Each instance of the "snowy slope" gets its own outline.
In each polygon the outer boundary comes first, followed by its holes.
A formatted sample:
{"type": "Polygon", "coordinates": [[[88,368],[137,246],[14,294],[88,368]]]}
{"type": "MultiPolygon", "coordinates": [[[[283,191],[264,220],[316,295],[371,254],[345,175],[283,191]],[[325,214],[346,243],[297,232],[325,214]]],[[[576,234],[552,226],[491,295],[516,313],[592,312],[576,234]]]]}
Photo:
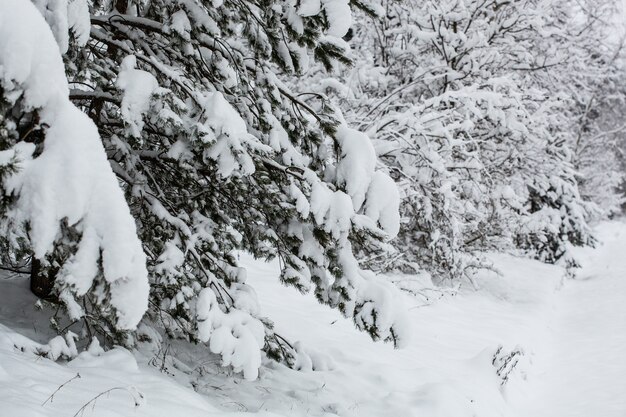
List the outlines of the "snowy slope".
{"type": "MultiPolygon", "coordinates": [[[[225,414],[211,405],[207,398],[196,394],[192,389],[183,387],[171,378],[149,366],[139,367],[134,355],[122,348],[116,348],[103,353],[93,348],[88,352],[84,352],[68,363],[57,363],[29,352],[41,345],[22,334],[27,334],[35,340],[46,341],[54,335],[47,328],[45,315],[33,311],[34,298],[28,294],[25,281],[5,278],[1,282],[2,304],[0,308],[1,321],[17,329],[19,334],[0,323],[0,417],[70,417],[76,415],[109,417],[136,416],[156,417],[167,416],[221,416],[225,414]],[[85,408],[81,413],[81,407],[87,404],[85,408]]],[[[235,417],[240,413],[227,413],[235,417]]]]}
{"type": "Polygon", "coordinates": [[[559,284],[562,273],[560,269],[503,255],[492,255],[495,266],[508,273],[502,279],[491,273],[484,273],[480,280],[481,292],[461,291],[457,296],[448,296],[427,307],[417,299],[409,303],[413,339],[405,349],[395,350],[387,345],[371,343],[365,335],[356,332],[348,321],[340,319],[335,312],[318,305],[310,297],[288,298],[290,290],[278,288],[269,280],[262,278],[270,275],[269,269],[259,269],[259,282],[255,284],[261,300],[267,300],[262,307],[272,317],[279,317],[277,328],[291,338],[302,341],[305,346],[320,350],[335,359],[338,368],[333,372],[314,372],[308,379],[318,383],[317,388],[310,384],[306,398],[296,398],[282,408],[283,412],[302,404],[318,404],[317,409],[307,410],[312,415],[318,415],[321,410],[331,410],[340,415],[359,416],[498,416],[506,414],[505,392],[491,362],[499,344],[509,351],[520,345],[532,357],[532,348],[543,335],[535,332],[544,330],[537,323],[550,309],[550,300],[559,284]]]}
{"type": "Polygon", "coordinates": [[[266,361],[258,380],[249,382],[217,366],[218,359],[203,348],[165,341],[161,350],[166,356],[150,353],[146,347],[133,355],[118,348],[103,354],[94,349],[69,363],[57,363],[14,348],[46,342],[55,335],[48,330],[44,312],[35,312],[23,278],[0,279],[0,324],[0,379],[0,416],[74,416],[92,397],[116,387],[84,410],[84,416],[190,416],[230,415],[333,416],[552,416],[625,416],[626,365],[620,351],[625,341],[626,257],[618,256],[626,243],[626,224],[610,223],[597,229],[605,244],[597,249],[580,251],[586,265],[576,281],[562,282],[562,269],[506,255],[489,255],[504,276],[485,271],[478,280],[480,291],[461,288],[457,293],[422,290],[432,295],[430,305],[417,297],[406,298],[414,336],[405,349],[395,350],[389,345],[372,342],[334,311],[318,304],[311,296],[301,296],[275,282],[276,265],[243,259],[250,268],[249,280],[257,290],[265,314],[275,319],[277,331],[291,340],[299,340],[322,371],[300,372],[266,361]],[[509,352],[520,350],[512,362],[518,361],[505,384],[496,371],[509,352]],[[51,399],[42,405],[61,384],[69,380],[51,399]],[[501,348],[494,365],[494,354],[501,348]],[[82,378],[71,380],[79,372],[82,378]]]}

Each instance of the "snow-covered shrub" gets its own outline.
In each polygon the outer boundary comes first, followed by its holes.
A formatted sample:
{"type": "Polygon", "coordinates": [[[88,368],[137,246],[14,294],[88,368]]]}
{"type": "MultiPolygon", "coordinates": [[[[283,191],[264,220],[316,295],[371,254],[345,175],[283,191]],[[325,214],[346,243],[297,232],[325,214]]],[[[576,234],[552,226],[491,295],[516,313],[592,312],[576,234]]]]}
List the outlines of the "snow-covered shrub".
{"type": "MultiPolygon", "coordinates": [[[[588,8],[571,2],[535,1],[502,2],[488,1],[440,1],[415,0],[403,2],[382,1],[375,14],[357,14],[350,43],[356,65],[349,73],[340,69],[330,74],[314,68],[310,85],[317,93],[329,95],[344,110],[345,119],[372,138],[377,153],[401,187],[403,224],[396,242],[403,256],[383,261],[382,268],[425,269],[439,281],[468,275],[473,269],[486,266],[477,253],[485,250],[520,249],[551,263],[563,258],[571,245],[584,245],[592,242],[587,224],[593,207],[580,195],[577,157],[572,154],[574,132],[580,121],[570,91],[590,82],[578,80],[586,64],[591,65],[598,85],[606,81],[602,63],[586,45],[597,41],[600,20],[576,21],[583,13],[596,13],[598,4],[590,0],[588,8]]],[[[615,176],[614,166],[598,174],[615,176]]]]}
{"type": "MultiPolygon", "coordinates": [[[[620,212],[625,197],[619,186],[624,179],[624,171],[619,161],[623,156],[621,148],[626,138],[626,125],[623,120],[626,109],[626,52],[623,39],[615,37],[616,28],[608,24],[619,11],[615,1],[589,1],[584,3],[582,8],[574,7],[576,13],[572,16],[570,11],[570,24],[562,28],[563,34],[554,40],[566,54],[559,72],[571,86],[563,96],[567,104],[564,112],[568,135],[566,139],[572,151],[572,163],[575,169],[581,197],[590,204],[589,209],[595,219],[601,219],[620,212]]],[[[566,16],[569,9],[562,11],[566,16]]],[[[558,3],[559,8],[565,7],[558,3]]]]}

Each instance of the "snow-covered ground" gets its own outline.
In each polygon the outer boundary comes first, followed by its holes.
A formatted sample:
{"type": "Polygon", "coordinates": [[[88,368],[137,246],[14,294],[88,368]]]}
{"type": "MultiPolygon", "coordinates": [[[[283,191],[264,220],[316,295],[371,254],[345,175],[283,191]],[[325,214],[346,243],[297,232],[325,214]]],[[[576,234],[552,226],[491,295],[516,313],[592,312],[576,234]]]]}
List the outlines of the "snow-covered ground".
{"type": "Polygon", "coordinates": [[[155,417],[228,415],[283,416],[426,416],[431,417],[508,416],[523,417],[626,416],[626,255],[626,223],[611,222],[597,227],[602,246],[578,251],[585,264],[577,279],[564,281],[562,269],[506,255],[489,255],[503,276],[484,271],[477,280],[480,290],[438,291],[423,283],[422,294],[430,297],[405,297],[414,336],[405,349],[395,350],[389,345],[372,342],[334,311],[317,303],[311,296],[301,296],[275,282],[276,265],[244,259],[249,268],[249,281],[257,290],[265,314],[275,320],[277,331],[291,340],[298,340],[323,371],[298,372],[267,360],[257,381],[249,382],[217,366],[219,359],[203,348],[165,341],[160,352],[152,353],[146,348],[134,355],[120,348],[104,353],[94,347],[71,362],[55,362],[33,353],[55,335],[48,329],[46,312],[36,311],[24,278],[5,276],[0,283],[0,416],[146,416],[155,417]]]}
{"type": "Polygon", "coordinates": [[[580,250],[579,255],[584,267],[575,280],[567,281],[563,289],[556,294],[553,314],[545,318],[549,337],[542,345],[541,353],[536,356],[530,381],[528,395],[518,405],[518,416],[551,417],[557,416],[578,417],[600,416],[605,417],[626,417],[626,228],[623,223],[604,223],[595,229],[602,242],[597,250],[580,250]]]}

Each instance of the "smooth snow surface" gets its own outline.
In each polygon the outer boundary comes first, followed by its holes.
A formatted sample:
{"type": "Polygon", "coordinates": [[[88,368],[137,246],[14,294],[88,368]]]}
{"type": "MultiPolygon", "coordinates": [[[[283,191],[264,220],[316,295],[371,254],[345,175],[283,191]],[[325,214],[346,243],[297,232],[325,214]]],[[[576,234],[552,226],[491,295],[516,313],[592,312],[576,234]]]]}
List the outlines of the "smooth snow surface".
{"type": "Polygon", "coordinates": [[[95,345],[70,362],[54,362],[33,352],[64,346],[48,328],[46,312],[33,310],[34,298],[29,294],[25,278],[5,276],[0,282],[0,416],[71,417],[92,398],[114,387],[82,412],[85,417],[149,416],[154,417],[246,416],[455,417],[621,417],[626,416],[626,277],[626,223],[612,222],[597,227],[602,246],[578,251],[584,267],[576,280],[563,280],[563,269],[505,255],[488,255],[503,275],[485,271],[477,279],[479,291],[462,288],[457,291],[436,289],[423,277],[393,276],[393,280],[410,279],[420,295],[405,297],[413,336],[404,349],[395,350],[388,344],[374,343],[335,311],[318,304],[311,296],[303,296],[276,283],[276,265],[259,262],[242,255],[243,262],[249,267],[248,282],[256,287],[264,314],[275,320],[277,332],[293,341],[299,341],[295,349],[308,353],[298,365],[315,371],[295,371],[265,359],[257,380],[251,381],[218,366],[221,358],[203,347],[164,340],[161,351],[151,353],[146,345],[133,355],[119,347],[105,352],[95,345]],[[520,352],[507,366],[497,369],[514,352],[520,352]],[[41,404],[67,380],[50,401],[41,404]],[[82,378],[70,380],[79,372],[82,378]]]}
{"type": "Polygon", "coordinates": [[[557,294],[553,314],[546,318],[549,335],[547,347],[538,354],[530,377],[529,392],[519,406],[518,416],[549,417],[561,416],[574,417],[626,417],[626,229],[623,224],[607,223],[597,228],[597,232],[602,239],[602,245],[595,251],[581,251],[580,255],[584,265],[576,279],[567,281],[563,289],[557,294]]]}

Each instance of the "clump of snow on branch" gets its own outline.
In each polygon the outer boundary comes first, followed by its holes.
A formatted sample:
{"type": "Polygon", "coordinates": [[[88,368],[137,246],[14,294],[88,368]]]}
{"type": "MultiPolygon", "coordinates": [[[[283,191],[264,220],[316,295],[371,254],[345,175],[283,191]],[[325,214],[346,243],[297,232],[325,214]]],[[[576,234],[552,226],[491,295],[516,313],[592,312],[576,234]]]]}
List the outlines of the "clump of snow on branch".
{"type": "Polygon", "coordinates": [[[322,0],[323,8],[326,14],[329,23],[329,27],[327,31],[328,35],[340,38],[348,32],[352,22],[351,9],[350,10],[349,0],[322,0]]]}
{"type": "Polygon", "coordinates": [[[355,296],[345,309],[352,310],[356,327],[371,334],[374,340],[381,340],[393,342],[396,347],[404,347],[410,336],[410,331],[407,322],[406,311],[399,290],[392,284],[379,278],[373,272],[361,269],[352,252],[351,244],[347,243],[339,252],[339,257],[345,280],[348,284],[346,291],[355,291],[355,296]]]}
{"type": "Polygon", "coordinates": [[[400,226],[399,208],[400,204],[400,194],[394,181],[386,174],[381,171],[376,171],[377,156],[373,144],[367,135],[354,129],[349,128],[346,124],[342,124],[337,131],[336,139],[339,146],[339,161],[336,167],[337,183],[345,188],[346,192],[351,198],[354,211],[364,210],[364,214],[376,222],[391,237],[395,237],[398,233],[400,226]]]}
{"type": "Polygon", "coordinates": [[[264,344],[264,328],[262,323],[244,311],[236,309],[224,312],[218,303],[214,292],[209,288],[205,288],[199,294],[196,307],[196,311],[198,323],[198,336],[200,340],[208,343],[211,352],[221,355],[223,366],[232,366],[235,372],[242,372],[245,379],[250,380],[256,379],[258,375],[258,370],[261,364],[261,350],[264,344]]]}
{"type": "Polygon", "coordinates": [[[348,128],[346,125],[342,125],[337,131],[336,137],[340,147],[340,160],[336,168],[338,184],[345,186],[347,192],[351,197],[355,209],[359,210],[365,198],[366,193],[375,170],[376,160],[376,154],[371,142],[366,135],[353,129],[348,128]]]}
{"type": "Polygon", "coordinates": [[[400,229],[400,213],[399,209],[401,200],[399,191],[397,186],[391,177],[381,171],[376,171],[373,175],[367,193],[367,199],[365,203],[365,214],[373,220],[378,222],[381,228],[391,237],[395,237],[398,233],[400,229]]]}
{"type": "Polygon", "coordinates": [[[329,24],[326,35],[340,38],[346,34],[350,27],[352,22],[352,15],[349,2],[348,0],[303,0],[298,3],[297,15],[304,17],[314,16],[319,14],[323,9],[329,24]]]}
{"type": "Polygon", "coordinates": [[[255,170],[254,162],[246,150],[251,149],[256,149],[268,152],[272,149],[260,143],[255,137],[248,133],[246,124],[239,114],[226,100],[220,92],[207,93],[203,98],[203,106],[207,121],[205,125],[200,126],[203,141],[212,144],[205,153],[206,157],[218,163],[218,171],[223,177],[227,177],[237,170],[245,174],[252,174],[255,170]]]}
{"type": "Polygon", "coordinates": [[[71,32],[75,38],[78,45],[83,46],[87,43],[90,33],[90,15],[87,0],[32,0],[32,1],[46,20],[51,29],[60,49],[61,53],[66,53],[69,46],[69,33],[71,32]]]}
{"type": "Polygon", "coordinates": [[[158,87],[158,83],[155,77],[148,72],[136,68],[137,66],[137,60],[135,56],[129,55],[123,59],[116,83],[117,87],[124,91],[121,106],[122,117],[129,125],[131,133],[134,137],[139,137],[144,126],[143,115],[149,110],[150,98],[154,94],[158,87]]]}

